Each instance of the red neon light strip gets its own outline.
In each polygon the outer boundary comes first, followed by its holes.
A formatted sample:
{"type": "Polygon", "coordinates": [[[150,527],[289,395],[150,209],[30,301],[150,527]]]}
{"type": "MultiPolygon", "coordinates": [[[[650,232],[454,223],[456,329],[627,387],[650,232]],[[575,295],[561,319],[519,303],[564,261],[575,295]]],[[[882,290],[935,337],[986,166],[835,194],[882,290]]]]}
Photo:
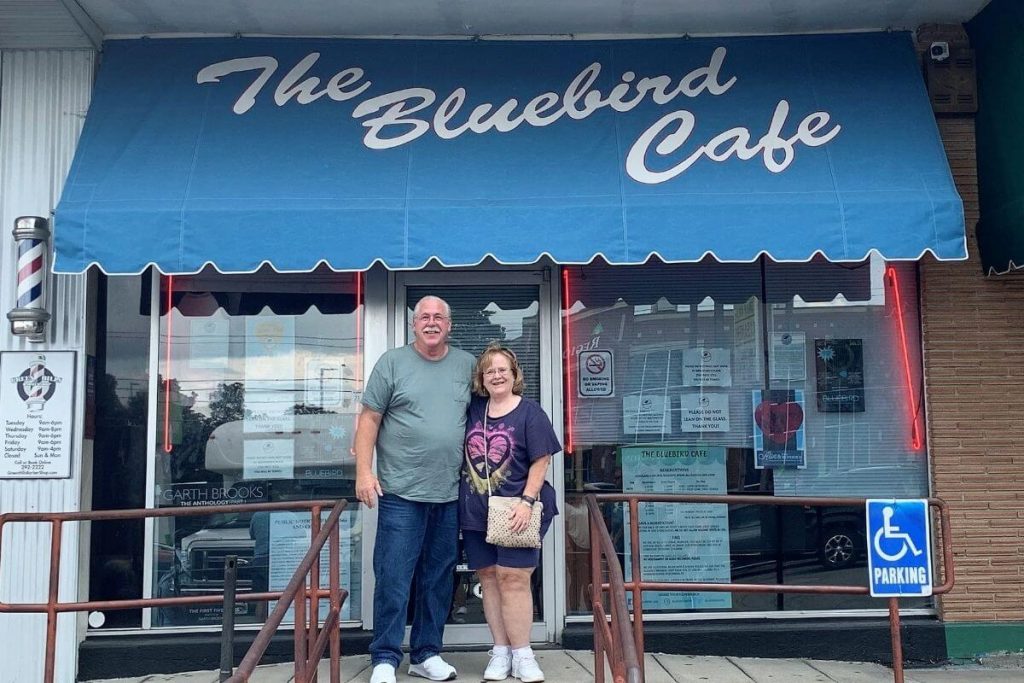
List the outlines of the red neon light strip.
{"type": "Polygon", "coordinates": [[[907,388],[908,402],[911,407],[911,442],[913,450],[919,450],[922,446],[922,439],[918,425],[918,411],[910,367],[909,350],[906,334],[901,296],[897,274],[894,267],[888,265],[886,275],[894,291],[894,297],[898,319],[898,326],[907,388]]]}
{"type": "Polygon", "coordinates": [[[173,285],[173,276],[168,275],[166,280],[167,292],[167,330],[164,379],[165,383],[164,447],[165,453],[170,453],[174,447],[171,442],[170,425],[171,359],[172,309],[173,285]]]}
{"type": "Polygon", "coordinates": [[[565,350],[564,357],[564,394],[566,410],[566,441],[564,450],[565,454],[572,454],[574,449],[573,430],[572,389],[571,372],[572,350],[569,322],[570,297],[569,276],[569,268],[562,268],[563,317],[563,346],[565,350]]]}

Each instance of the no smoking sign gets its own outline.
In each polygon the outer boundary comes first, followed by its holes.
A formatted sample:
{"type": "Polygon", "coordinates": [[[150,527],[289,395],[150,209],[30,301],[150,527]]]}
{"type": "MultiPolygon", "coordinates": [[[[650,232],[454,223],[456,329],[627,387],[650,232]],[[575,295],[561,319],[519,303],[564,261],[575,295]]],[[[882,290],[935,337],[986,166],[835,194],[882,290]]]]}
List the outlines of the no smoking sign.
{"type": "Polygon", "coordinates": [[[579,352],[577,357],[578,397],[614,397],[613,352],[605,350],[586,350],[579,352]]]}

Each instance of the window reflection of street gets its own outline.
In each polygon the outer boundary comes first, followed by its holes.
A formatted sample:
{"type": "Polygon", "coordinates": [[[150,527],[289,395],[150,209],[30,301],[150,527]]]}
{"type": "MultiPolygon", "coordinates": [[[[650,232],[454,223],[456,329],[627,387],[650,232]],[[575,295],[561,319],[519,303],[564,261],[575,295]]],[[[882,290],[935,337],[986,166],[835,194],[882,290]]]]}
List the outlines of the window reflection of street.
{"type": "MultiPolygon", "coordinates": [[[[160,387],[155,496],[158,506],[210,506],[211,515],[158,520],[155,537],[154,595],[216,594],[222,590],[225,557],[238,556],[238,590],[276,590],[293,551],[285,540],[275,538],[270,513],[225,517],[214,512],[217,505],[352,497],[354,464],[350,449],[361,386],[360,302],[355,299],[356,276],[320,270],[311,275],[289,276],[266,270],[250,277],[224,276],[212,272],[186,277],[162,280],[160,329],[161,367],[160,387]]],[[[346,618],[359,619],[361,564],[360,516],[354,507],[342,538],[343,576],[351,596],[346,605],[346,618]]],[[[153,610],[155,626],[219,625],[219,606],[153,610]]],[[[259,623],[265,616],[266,606],[238,602],[236,623],[259,623]]]]}
{"type": "MultiPolygon", "coordinates": [[[[875,259],[839,267],[817,258],[806,264],[778,264],[765,259],[749,264],[720,264],[709,260],[696,264],[646,264],[643,269],[606,266],[602,261],[568,268],[563,278],[571,295],[563,310],[564,326],[573,350],[566,354],[567,430],[577,448],[565,458],[566,506],[588,491],[631,492],[752,494],[770,496],[872,497],[918,497],[927,494],[927,459],[923,447],[912,439],[906,386],[921,387],[914,269],[896,265],[905,288],[899,303],[883,280],[884,265],[875,259]],[[600,354],[613,368],[614,397],[581,394],[577,387],[579,350],[600,354]],[[725,475],[684,460],[696,448],[725,463],[725,475]],[[637,470],[636,448],[661,454],[662,469],[637,470]],[[783,451],[790,464],[762,466],[768,449],[783,451]],[[902,328],[893,321],[897,302],[906,317],[902,328]],[[900,340],[906,330],[909,359],[904,357],[900,340]],[[757,418],[757,408],[764,405],[767,417],[757,418]]],[[[730,505],[728,515],[728,558],[708,550],[722,545],[722,531],[705,525],[718,539],[700,537],[702,526],[682,515],[673,529],[654,516],[647,521],[650,547],[662,549],[685,542],[682,560],[662,555],[647,563],[665,581],[710,581],[725,565],[734,582],[866,585],[863,507],[730,505]]],[[[862,596],[735,594],[729,611],[885,608],[862,596]]],[[[568,610],[572,615],[588,612],[589,538],[582,523],[566,524],[568,610]]],[[[622,507],[607,505],[604,518],[624,560],[622,507]]],[[[685,600],[662,613],[703,611],[682,609],[685,600]]]]}

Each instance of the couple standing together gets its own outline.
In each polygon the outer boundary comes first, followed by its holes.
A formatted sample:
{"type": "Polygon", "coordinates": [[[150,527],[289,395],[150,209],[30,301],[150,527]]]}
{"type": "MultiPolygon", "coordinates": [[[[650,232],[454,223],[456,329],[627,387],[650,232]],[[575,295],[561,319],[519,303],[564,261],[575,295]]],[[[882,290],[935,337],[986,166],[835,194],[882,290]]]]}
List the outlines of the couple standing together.
{"type": "Polygon", "coordinates": [[[452,320],[447,302],[429,295],[418,302],[413,313],[414,342],[383,354],[366,385],[355,440],[357,498],[369,507],[379,507],[373,564],[375,577],[371,683],[395,683],[411,590],[415,586],[409,674],[437,681],[456,679],[456,670],[441,657],[443,630],[451,604],[460,527],[469,567],[477,572],[483,591],[484,614],[494,642],[484,680],[503,680],[511,675],[526,683],[544,681],[528,639],[533,617],[531,575],[540,560],[540,549],[502,547],[486,542],[488,494],[521,498],[508,514],[512,531],[525,531],[537,500],[543,503],[541,535],[556,513],[554,489],[543,481],[551,456],[562,449],[549,420],[538,403],[522,396],[524,379],[514,352],[493,343],[478,358],[447,345],[452,320]],[[374,446],[377,453],[377,477],[372,470],[374,446]]]}

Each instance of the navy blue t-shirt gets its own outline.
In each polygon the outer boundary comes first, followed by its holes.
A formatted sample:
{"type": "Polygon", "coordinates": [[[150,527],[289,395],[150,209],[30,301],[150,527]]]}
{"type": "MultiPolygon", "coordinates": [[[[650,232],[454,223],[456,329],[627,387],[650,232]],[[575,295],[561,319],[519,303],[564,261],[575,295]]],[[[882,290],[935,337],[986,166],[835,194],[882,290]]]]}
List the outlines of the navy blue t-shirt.
{"type": "MultiPolygon", "coordinates": [[[[470,403],[467,420],[462,475],[460,483],[460,523],[462,529],[486,531],[488,486],[486,481],[489,467],[491,492],[495,495],[508,496],[521,496],[525,489],[530,465],[539,458],[557,453],[562,449],[549,419],[539,404],[525,396],[514,410],[499,418],[488,418],[486,445],[484,437],[484,421],[487,399],[475,396],[470,403]]],[[[547,524],[557,513],[554,489],[545,481],[539,499],[543,504],[542,523],[547,524]]]]}

